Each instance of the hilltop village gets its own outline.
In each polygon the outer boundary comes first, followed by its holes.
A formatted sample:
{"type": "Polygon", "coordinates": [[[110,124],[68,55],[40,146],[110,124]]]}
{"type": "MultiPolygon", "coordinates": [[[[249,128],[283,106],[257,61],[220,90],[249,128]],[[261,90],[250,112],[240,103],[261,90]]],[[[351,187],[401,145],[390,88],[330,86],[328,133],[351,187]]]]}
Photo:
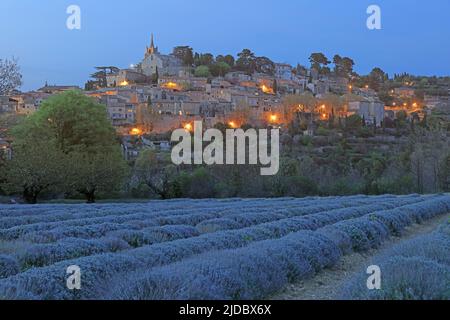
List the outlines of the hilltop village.
{"type": "MultiPolygon", "coordinates": [[[[187,197],[302,195],[321,194],[436,192],[449,189],[450,163],[448,134],[450,127],[450,78],[414,76],[406,73],[389,75],[377,66],[368,75],[358,75],[354,69],[356,63],[350,58],[336,54],[332,59],[319,52],[310,54],[308,66],[274,62],[270,58],[258,56],[247,48],[235,56],[230,54],[217,55],[195,52],[190,46],[178,46],[169,54],[160,52],[152,34],[141,61],[126,68],[98,65],[83,89],[73,85],[53,85],[46,83],[42,88],[29,92],[12,91],[0,97],[0,146],[3,158],[11,159],[13,155],[11,128],[23,118],[36,112],[48,98],[63,92],[77,90],[106,107],[108,117],[120,140],[123,159],[133,168],[148,151],[158,154],[152,166],[154,181],[145,181],[152,191],[165,199],[171,191],[161,191],[161,185],[179,188],[173,177],[187,172],[193,180],[196,173],[195,168],[177,168],[175,175],[166,171],[171,165],[166,156],[174,145],[170,140],[172,130],[182,128],[192,132],[194,121],[202,121],[203,129],[214,128],[222,130],[229,128],[279,128],[282,159],[280,173],[269,187],[254,177],[251,168],[209,168],[201,173],[203,183],[192,183],[189,191],[180,194],[187,197]],[[218,189],[224,183],[226,191],[218,189]]],[[[135,183],[135,174],[131,180],[135,183]]]]}
{"type": "MultiPolygon", "coordinates": [[[[332,121],[341,122],[353,115],[358,115],[369,126],[390,127],[398,116],[422,120],[436,108],[445,109],[449,107],[449,83],[439,83],[439,79],[423,79],[417,84],[411,75],[396,75],[392,81],[381,69],[376,68],[366,77],[359,76],[353,71],[354,63],[352,59],[335,55],[332,62],[322,53],[315,53],[310,56],[311,67],[294,66],[284,63],[276,63],[265,57],[258,57],[246,48],[236,58],[231,55],[220,55],[215,57],[211,54],[194,53],[191,47],[184,46],[176,47],[170,55],[159,52],[152,35],[149,46],[145,49],[143,60],[130,68],[122,69],[113,66],[99,67],[86,84],[84,92],[106,106],[112,123],[120,135],[142,136],[149,134],[165,133],[180,127],[190,127],[193,121],[202,120],[207,128],[222,124],[236,128],[244,125],[259,126],[270,125],[285,128],[296,118],[302,134],[313,135],[320,121],[332,121]]],[[[0,113],[12,112],[21,115],[27,115],[36,111],[46,98],[63,91],[81,89],[75,86],[46,85],[35,91],[23,93],[19,92],[0,97],[0,113]]]]}

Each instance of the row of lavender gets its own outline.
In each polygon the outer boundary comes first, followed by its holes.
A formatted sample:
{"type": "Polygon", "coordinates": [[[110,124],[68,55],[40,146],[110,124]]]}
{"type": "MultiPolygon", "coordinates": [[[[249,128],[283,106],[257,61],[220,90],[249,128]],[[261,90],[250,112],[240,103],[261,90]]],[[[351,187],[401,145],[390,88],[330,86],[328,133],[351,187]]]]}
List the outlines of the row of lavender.
{"type": "Polygon", "coordinates": [[[386,195],[377,197],[355,196],[345,198],[337,197],[320,198],[312,197],[300,199],[289,198],[277,199],[259,199],[201,200],[169,201],[165,202],[157,201],[147,203],[128,205],[113,204],[103,205],[53,205],[17,206],[0,206],[0,229],[6,229],[14,227],[44,223],[50,226],[64,222],[70,225],[78,226],[104,222],[121,222],[140,219],[144,217],[163,217],[189,213],[228,212],[232,212],[237,209],[257,211],[262,210],[268,210],[279,208],[288,209],[321,204],[360,203],[371,203],[377,200],[395,200],[395,196],[386,195]]]}
{"type": "Polygon", "coordinates": [[[256,242],[243,248],[210,252],[180,262],[146,271],[142,270],[115,278],[105,294],[105,298],[122,299],[263,299],[283,288],[288,283],[298,281],[312,276],[323,269],[335,265],[343,254],[353,251],[361,251],[377,247],[392,234],[399,234],[409,225],[420,222],[450,211],[450,196],[374,213],[328,225],[315,231],[299,231],[282,238],[256,242]]]}
{"type": "MultiPolygon", "coordinates": [[[[215,208],[215,212],[210,208],[206,208],[208,212],[188,214],[178,212],[152,213],[135,213],[116,215],[110,215],[98,218],[87,218],[73,219],[51,222],[37,222],[29,224],[20,224],[14,227],[0,230],[0,239],[11,241],[38,242],[24,247],[26,250],[14,252],[15,257],[10,257],[7,261],[17,260],[17,266],[15,273],[34,267],[50,265],[56,262],[78,257],[110,252],[116,252],[138,247],[192,237],[196,237],[201,234],[224,230],[239,229],[256,225],[300,216],[304,216],[327,211],[332,212],[338,208],[346,208],[354,210],[349,212],[359,212],[366,213],[374,210],[393,207],[400,202],[405,203],[421,201],[421,197],[413,196],[400,198],[386,197],[377,197],[371,198],[358,196],[347,198],[329,198],[319,201],[286,199],[281,207],[278,201],[259,201],[258,204],[267,203],[263,208],[256,207],[236,209],[229,205],[226,209],[220,208],[215,208]],[[370,204],[379,202],[383,203],[378,205],[370,204]]],[[[2,222],[7,223],[12,218],[7,218],[2,222]]],[[[11,271],[3,276],[12,275],[11,271]]],[[[333,212],[338,215],[339,211],[333,212]]]]}
{"type": "MultiPolygon", "coordinates": [[[[265,212],[271,218],[264,219],[261,211],[260,221],[256,218],[240,225],[233,218],[240,215],[230,209],[220,210],[224,215],[196,223],[196,232],[180,235],[181,239],[168,239],[163,243],[142,243],[142,247],[134,249],[118,248],[116,253],[97,254],[96,250],[77,253],[86,257],[62,256],[58,259],[42,263],[44,267],[31,269],[0,281],[0,297],[41,299],[140,298],[150,299],[181,298],[258,298],[266,296],[288,282],[304,278],[336,262],[342,253],[351,250],[363,250],[377,245],[391,234],[400,232],[405,226],[449,211],[450,200],[448,196],[418,196],[398,197],[387,196],[383,197],[360,197],[325,199],[316,203],[317,208],[306,199],[289,209],[284,209],[284,202],[288,206],[295,199],[276,200],[273,209],[265,212]],[[79,291],[71,291],[66,288],[65,273],[67,266],[76,264],[83,270],[83,288],[79,291]],[[221,218],[236,222],[229,230],[219,230],[230,226],[221,218]],[[210,224],[206,231],[211,233],[201,234],[199,230],[204,228],[208,220],[210,224]],[[334,207],[328,207],[333,202],[334,207]]],[[[53,245],[61,246],[56,251],[65,252],[64,241],[68,242],[76,240],[63,239],[53,245]]],[[[270,208],[269,200],[261,206],[262,200],[256,200],[260,207],[270,208]]],[[[24,232],[14,239],[19,239],[28,233],[24,232]]],[[[230,201],[227,206],[233,207],[236,202],[230,201]]],[[[77,241],[91,241],[79,237],[77,241]]],[[[241,219],[245,219],[245,214],[241,212],[241,219]]],[[[182,227],[175,224],[166,227],[182,227]]],[[[100,252],[114,251],[110,248],[100,252]]],[[[121,247],[116,243],[109,246],[121,247]]]]}
{"type": "Polygon", "coordinates": [[[136,207],[129,211],[114,211],[109,213],[105,211],[99,212],[95,210],[79,208],[81,212],[72,214],[70,218],[54,215],[37,216],[37,221],[29,222],[30,218],[26,218],[24,223],[20,217],[16,218],[7,217],[0,220],[0,239],[7,240],[14,240],[22,238],[26,235],[31,238],[30,233],[37,232],[41,234],[47,231],[59,231],[72,228],[79,231],[89,227],[116,226],[124,225],[125,228],[134,229],[165,225],[185,224],[194,225],[206,220],[222,218],[228,216],[235,217],[244,212],[249,219],[251,214],[280,213],[284,214],[313,213],[319,210],[338,208],[376,202],[372,199],[350,199],[346,200],[338,199],[326,199],[319,202],[314,201],[294,202],[289,201],[281,206],[278,202],[272,203],[266,201],[265,205],[244,206],[237,203],[223,207],[220,205],[203,208],[195,208],[187,207],[179,209],[170,209],[154,211],[151,203],[145,208],[136,207]]]}
{"type": "Polygon", "coordinates": [[[362,270],[353,276],[341,289],[340,298],[358,300],[393,300],[450,300],[450,220],[434,232],[414,238],[385,251],[373,259],[371,264],[376,265],[380,268],[382,280],[380,290],[367,290],[366,281],[367,277],[366,270],[362,270]]]}

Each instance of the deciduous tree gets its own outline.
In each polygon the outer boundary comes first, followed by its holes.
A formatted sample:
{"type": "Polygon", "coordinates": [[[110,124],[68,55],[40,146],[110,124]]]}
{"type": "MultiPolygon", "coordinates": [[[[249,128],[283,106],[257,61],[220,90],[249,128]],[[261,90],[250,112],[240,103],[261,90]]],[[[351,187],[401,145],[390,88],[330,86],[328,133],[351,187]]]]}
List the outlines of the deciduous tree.
{"type": "Polygon", "coordinates": [[[51,191],[59,193],[67,177],[67,160],[66,156],[51,143],[45,143],[45,141],[41,141],[30,144],[26,144],[14,143],[14,156],[12,160],[6,162],[4,176],[5,181],[1,187],[9,193],[17,193],[21,194],[26,202],[32,204],[37,204],[38,196],[45,192],[51,191]]]}
{"type": "Polygon", "coordinates": [[[184,65],[188,66],[192,66],[194,63],[194,57],[193,50],[191,47],[187,46],[178,46],[173,49],[173,53],[172,54],[177,57],[182,61],[184,65]]]}
{"type": "Polygon", "coordinates": [[[220,55],[216,57],[216,62],[224,62],[232,68],[234,67],[235,63],[235,59],[232,55],[228,55],[224,56],[220,55]]]}
{"type": "Polygon", "coordinates": [[[122,157],[121,151],[119,146],[108,146],[104,147],[99,147],[93,152],[87,152],[79,151],[73,152],[68,155],[68,159],[71,164],[68,168],[68,176],[65,183],[69,190],[78,192],[85,196],[88,203],[94,203],[99,193],[107,194],[120,190],[120,187],[126,176],[128,168],[122,157]]]}
{"type": "Polygon", "coordinates": [[[16,89],[22,85],[22,77],[18,63],[17,59],[8,60],[10,59],[0,59],[0,95],[4,95],[16,89]]]}
{"type": "Polygon", "coordinates": [[[39,183],[26,193],[31,193],[31,202],[48,185],[47,181],[43,182],[43,175],[50,181],[57,180],[64,176],[63,185],[60,190],[68,193],[75,191],[84,194],[89,202],[95,201],[95,194],[100,191],[108,191],[119,187],[120,183],[126,172],[126,164],[122,158],[119,144],[116,138],[115,132],[107,116],[106,107],[77,91],[70,91],[52,97],[45,101],[37,112],[30,116],[14,129],[14,153],[13,160],[10,165],[14,168],[17,175],[7,180],[18,188],[24,188],[24,183],[30,185],[26,172],[35,172],[39,183]],[[45,153],[51,151],[47,157],[38,153],[45,153]],[[28,155],[33,161],[24,161],[28,155]],[[36,150],[36,146],[40,146],[41,152],[36,150]],[[21,168],[26,164],[25,169],[21,168]]]}
{"type": "Polygon", "coordinates": [[[195,74],[194,72],[195,77],[210,77],[211,75],[211,73],[209,67],[205,65],[200,65],[202,66],[198,66],[195,70],[195,74]]]}
{"type": "Polygon", "coordinates": [[[166,159],[163,155],[158,155],[155,151],[148,149],[141,153],[136,161],[134,168],[134,173],[138,181],[148,186],[150,190],[159,196],[163,199],[168,199],[172,196],[173,186],[177,173],[177,169],[170,161],[170,159],[166,159]]]}
{"type": "Polygon", "coordinates": [[[217,62],[209,67],[210,71],[212,75],[217,77],[220,76],[222,77],[231,70],[231,67],[226,63],[222,61],[221,62],[217,62]]]}

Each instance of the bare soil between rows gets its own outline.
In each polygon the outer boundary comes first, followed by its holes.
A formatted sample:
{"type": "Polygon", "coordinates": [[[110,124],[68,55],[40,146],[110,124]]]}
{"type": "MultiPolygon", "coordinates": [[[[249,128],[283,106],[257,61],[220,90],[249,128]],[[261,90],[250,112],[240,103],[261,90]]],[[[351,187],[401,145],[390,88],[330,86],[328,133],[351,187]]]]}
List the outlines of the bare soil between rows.
{"type": "Polygon", "coordinates": [[[424,234],[430,233],[450,218],[450,212],[449,214],[432,219],[421,224],[412,225],[405,229],[402,237],[392,237],[379,248],[360,253],[353,253],[349,255],[343,256],[339,263],[330,269],[326,269],[319,273],[313,278],[289,285],[279,293],[270,298],[270,300],[334,300],[339,298],[339,291],[343,284],[351,278],[353,274],[367,268],[370,264],[372,258],[382,252],[400,243],[424,234]]]}

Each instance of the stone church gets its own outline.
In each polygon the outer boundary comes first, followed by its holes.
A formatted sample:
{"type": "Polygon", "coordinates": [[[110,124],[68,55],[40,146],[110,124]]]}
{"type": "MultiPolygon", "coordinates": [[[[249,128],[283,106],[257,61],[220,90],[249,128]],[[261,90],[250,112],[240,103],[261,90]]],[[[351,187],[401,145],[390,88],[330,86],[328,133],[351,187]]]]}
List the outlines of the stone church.
{"type": "Polygon", "coordinates": [[[154,43],[154,38],[152,33],[150,47],[147,46],[144,59],[141,64],[141,71],[147,76],[152,76],[157,73],[160,76],[178,76],[181,74],[186,72],[186,68],[180,59],[172,55],[164,55],[160,53],[154,43]]]}

